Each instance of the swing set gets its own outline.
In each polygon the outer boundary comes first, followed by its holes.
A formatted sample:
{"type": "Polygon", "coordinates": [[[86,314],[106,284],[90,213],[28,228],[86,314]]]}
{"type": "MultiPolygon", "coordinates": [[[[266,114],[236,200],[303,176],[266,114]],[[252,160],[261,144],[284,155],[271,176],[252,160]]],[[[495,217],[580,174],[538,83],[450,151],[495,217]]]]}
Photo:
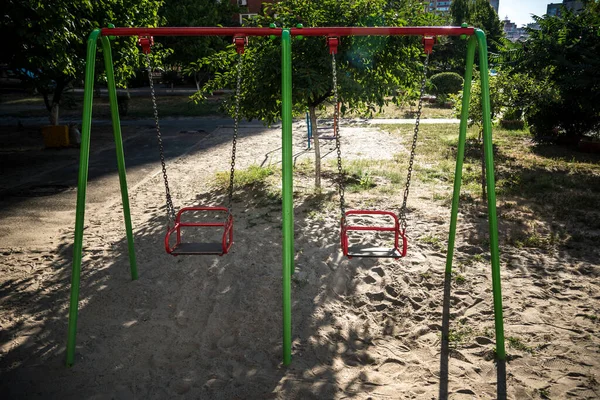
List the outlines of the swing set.
{"type": "Polygon", "coordinates": [[[283,318],[283,365],[291,364],[291,276],[294,270],[292,113],[292,37],[297,36],[314,36],[325,37],[331,55],[334,105],[339,103],[336,58],[339,42],[344,36],[418,36],[423,38],[425,56],[418,108],[402,205],[398,213],[379,210],[346,210],[339,128],[339,108],[334,106],[334,134],[336,143],[341,222],[340,242],[343,254],[348,257],[402,258],[407,255],[407,205],[430,54],[437,36],[469,36],[463,93],[448,247],[445,273],[449,275],[452,269],[463,161],[465,148],[471,85],[476,47],[479,53],[483,122],[483,131],[488,203],[488,212],[497,359],[505,360],[505,351],[499,261],[498,237],[492,145],[486,37],[483,31],[464,25],[460,27],[335,27],[313,28],[205,28],[201,27],[177,28],[107,28],[92,30],[87,43],[87,51],[75,231],[66,362],[68,366],[74,365],[82,257],[86,191],[87,187],[97,40],[101,39],[106,73],[121,192],[131,274],[133,280],[138,279],[121,131],[110,42],[113,36],[137,36],[144,54],[148,71],[160,158],[165,187],[167,216],[169,221],[164,243],[167,253],[174,255],[226,255],[233,244],[233,225],[232,200],[234,185],[236,143],[238,134],[243,57],[244,50],[250,36],[269,36],[273,39],[280,37],[282,52],[282,242],[283,318]],[[205,206],[183,207],[176,213],[169,186],[155,92],[151,76],[152,67],[149,59],[154,36],[212,36],[232,36],[238,55],[234,124],[227,206],[205,206]],[[350,244],[350,233],[359,234],[366,231],[393,233],[393,244],[388,247],[350,244]],[[183,229],[205,230],[207,228],[220,228],[219,240],[204,242],[187,241],[183,229]],[[373,216],[385,218],[392,222],[388,225],[353,223],[353,218],[365,219],[373,216]],[[206,222],[185,219],[196,212],[222,217],[206,222]]]}

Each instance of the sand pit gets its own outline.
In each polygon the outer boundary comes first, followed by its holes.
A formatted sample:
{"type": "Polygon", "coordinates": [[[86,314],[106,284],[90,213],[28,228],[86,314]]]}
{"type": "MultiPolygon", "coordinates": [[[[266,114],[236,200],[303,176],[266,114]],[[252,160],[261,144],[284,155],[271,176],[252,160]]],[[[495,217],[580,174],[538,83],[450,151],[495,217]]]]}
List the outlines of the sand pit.
{"type": "MultiPolygon", "coordinates": [[[[461,209],[456,258],[465,282],[453,281],[450,300],[452,341],[447,355],[440,355],[445,253],[450,211],[448,205],[432,201],[431,189],[415,181],[409,202],[409,251],[406,259],[344,259],[339,248],[339,212],[333,201],[323,207],[311,193],[311,176],[297,176],[295,208],[296,272],[293,276],[293,365],[281,366],[281,207],[279,199],[256,195],[256,190],[235,193],[235,243],[226,257],[170,257],[161,244],[165,229],[164,189],[157,162],[155,173],[131,189],[130,195],[140,279],[130,281],[125,234],[119,198],[87,209],[76,365],[68,370],[64,365],[74,214],[56,217],[58,247],[46,250],[14,249],[2,255],[1,372],[1,398],[132,399],[433,399],[445,394],[454,399],[495,399],[499,374],[493,359],[494,344],[491,281],[488,253],[479,237],[488,229],[485,215],[461,209]],[[441,238],[440,243],[422,238],[441,238]]],[[[578,315],[598,313],[600,267],[583,259],[569,259],[537,251],[501,248],[506,337],[522,337],[522,347],[507,348],[510,357],[505,371],[509,399],[539,398],[547,392],[554,398],[599,398],[600,323],[578,315]]],[[[228,170],[231,128],[223,127],[210,134],[193,151],[167,165],[175,206],[221,203],[224,194],[211,186],[216,172],[228,170]]],[[[344,158],[390,159],[397,154],[408,154],[406,144],[374,127],[342,127],[344,158]]],[[[241,127],[236,166],[240,169],[253,165],[280,165],[280,129],[241,127]]],[[[401,203],[401,194],[377,199],[349,195],[352,204],[377,204],[378,208],[397,210],[401,203]]],[[[301,124],[294,125],[294,151],[297,163],[312,159],[301,124]]],[[[323,181],[325,198],[336,194],[331,176],[323,181]]],[[[322,144],[326,162],[335,156],[332,142],[322,144]]]]}

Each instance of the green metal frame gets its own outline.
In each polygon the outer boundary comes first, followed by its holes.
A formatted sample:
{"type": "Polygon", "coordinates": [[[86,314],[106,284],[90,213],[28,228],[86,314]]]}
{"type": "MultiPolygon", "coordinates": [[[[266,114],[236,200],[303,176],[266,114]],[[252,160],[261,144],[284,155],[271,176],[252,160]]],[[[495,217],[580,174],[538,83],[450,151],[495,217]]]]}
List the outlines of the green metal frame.
{"type": "MultiPolygon", "coordinates": [[[[88,177],[93,95],[97,44],[101,31],[97,29],[90,34],[87,44],[86,67],[84,90],[84,99],[81,138],[76,214],[74,246],[69,315],[68,336],[66,355],[67,366],[74,365],[81,268],[83,253],[83,235],[85,211],[85,203],[88,177]]],[[[129,203],[121,128],[117,102],[113,63],[109,37],[101,37],[107,80],[112,123],[117,155],[117,161],[128,247],[131,274],[132,280],[136,280],[138,276],[129,203]]]]}
{"type": "Polygon", "coordinates": [[[445,274],[450,275],[452,271],[452,265],[455,246],[456,228],[458,216],[458,211],[468,119],[471,87],[476,46],[479,51],[479,61],[481,85],[481,99],[483,119],[483,136],[487,191],[489,231],[492,275],[493,298],[495,319],[496,351],[498,360],[505,360],[505,347],[501,287],[499,259],[498,230],[496,207],[495,182],[493,159],[492,132],[489,88],[488,53],[485,33],[479,29],[475,29],[475,35],[471,36],[468,42],[461,113],[461,117],[451,213],[451,218],[445,274]]]}
{"type": "MultiPolygon", "coordinates": [[[[74,364],[83,242],[86,190],[87,189],[94,81],[97,41],[101,38],[107,80],[113,130],[116,147],[118,167],[132,281],[138,278],[126,177],[125,164],[110,42],[108,37],[100,35],[101,31],[97,29],[91,33],[88,40],[81,142],[72,275],[66,360],[68,367],[74,364]]],[[[476,47],[479,49],[482,90],[483,132],[487,184],[490,244],[497,351],[497,359],[505,360],[505,353],[500,280],[498,237],[492,144],[486,38],[483,31],[476,29],[475,35],[470,37],[468,44],[463,102],[459,138],[446,269],[446,274],[451,274],[456,231],[459,198],[465,145],[472,74],[476,47]]],[[[281,33],[282,59],[282,208],[283,258],[282,262],[283,300],[283,365],[291,364],[291,306],[291,276],[294,271],[294,244],[292,126],[292,35],[289,29],[283,29],[281,33]]]]}

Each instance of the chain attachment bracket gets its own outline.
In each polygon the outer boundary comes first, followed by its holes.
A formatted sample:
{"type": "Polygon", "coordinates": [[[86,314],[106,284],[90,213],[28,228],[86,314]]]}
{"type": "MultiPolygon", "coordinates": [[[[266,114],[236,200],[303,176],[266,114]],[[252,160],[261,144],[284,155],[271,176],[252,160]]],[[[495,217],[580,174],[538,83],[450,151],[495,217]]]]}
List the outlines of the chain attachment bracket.
{"type": "Polygon", "coordinates": [[[428,55],[430,55],[437,40],[438,39],[434,36],[424,36],[422,40],[422,44],[424,45],[424,52],[428,55]]]}
{"type": "Polygon", "coordinates": [[[141,47],[142,48],[142,52],[147,55],[151,53],[151,47],[152,47],[154,43],[152,35],[147,37],[141,37],[138,39],[138,43],[141,47]]]}
{"type": "Polygon", "coordinates": [[[339,39],[337,36],[328,36],[327,41],[327,42],[329,49],[330,54],[334,54],[333,55],[337,54],[338,51],[339,39]]]}
{"type": "Polygon", "coordinates": [[[234,37],[233,42],[235,44],[237,53],[240,54],[244,54],[245,51],[245,47],[248,43],[248,37],[244,36],[238,36],[234,37]]]}

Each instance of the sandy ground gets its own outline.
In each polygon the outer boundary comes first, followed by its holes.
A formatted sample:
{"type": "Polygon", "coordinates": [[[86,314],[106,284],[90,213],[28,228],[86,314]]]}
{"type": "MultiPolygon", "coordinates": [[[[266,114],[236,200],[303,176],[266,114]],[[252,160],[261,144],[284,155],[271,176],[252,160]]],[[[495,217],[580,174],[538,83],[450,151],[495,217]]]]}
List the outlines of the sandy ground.
{"type": "MultiPolygon", "coordinates": [[[[508,398],[600,398],[600,323],[583,315],[598,315],[600,295],[598,256],[549,254],[541,250],[501,248],[504,308],[506,336],[521,339],[511,347],[505,373],[494,361],[493,313],[489,261],[485,237],[488,222],[482,209],[461,208],[455,261],[465,282],[452,281],[446,298],[450,305],[450,328],[454,341],[443,351],[441,336],[444,295],[445,246],[450,216],[449,206],[432,200],[432,189],[415,182],[409,202],[409,253],[403,260],[345,259],[339,249],[338,211],[334,202],[323,200],[336,195],[332,180],[325,178],[323,198],[310,195],[311,179],[298,173],[295,189],[296,272],[293,277],[293,361],[290,367],[281,366],[281,208],[278,198],[261,195],[259,190],[238,191],[234,199],[235,243],[230,254],[223,257],[171,257],[165,253],[162,242],[165,229],[164,190],[159,169],[129,190],[140,279],[130,281],[124,226],[118,197],[87,208],[76,364],[70,370],[64,366],[74,213],[57,215],[55,245],[45,249],[6,248],[0,262],[1,277],[0,396],[5,399],[36,398],[88,399],[416,399],[491,399],[505,380],[508,398]],[[425,238],[440,237],[440,244],[425,238]]],[[[206,137],[193,151],[169,165],[169,178],[176,206],[221,203],[223,194],[210,186],[214,173],[228,168],[231,128],[220,128],[206,137]]],[[[343,127],[344,158],[392,158],[394,154],[408,154],[405,145],[377,128],[343,127]]],[[[253,164],[280,166],[280,129],[241,128],[237,160],[239,169],[253,164]]],[[[385,199],[348,195],[350,205],[397,210],[402,200],[398,194],[385,199]]],[[[295,158],[311,159],[300,124],[295,125],[295,158]]],[[[333,158],[332,144],[325,144],[324,154],[333,158]]]]}

